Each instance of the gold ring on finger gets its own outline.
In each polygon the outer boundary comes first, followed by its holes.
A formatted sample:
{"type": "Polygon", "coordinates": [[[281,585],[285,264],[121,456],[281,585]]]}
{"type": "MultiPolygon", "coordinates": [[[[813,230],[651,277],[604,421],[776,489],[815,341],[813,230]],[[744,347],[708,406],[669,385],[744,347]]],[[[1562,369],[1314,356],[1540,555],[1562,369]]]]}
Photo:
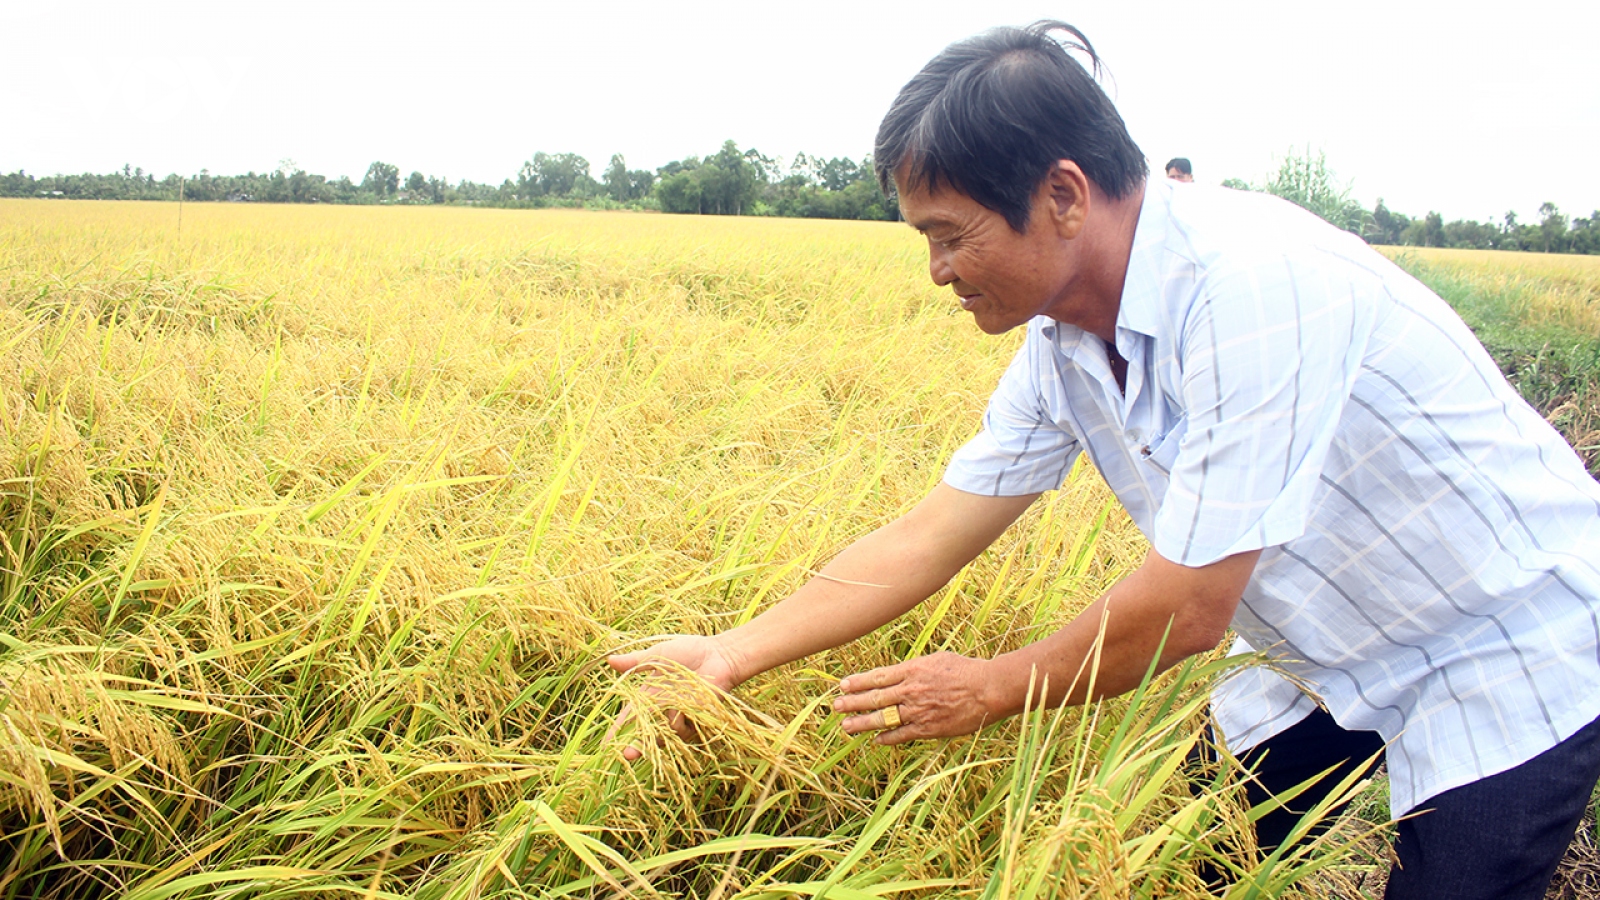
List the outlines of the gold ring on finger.
{"type": "Polygon", "coordinates": [[[892,705],[881,710],[884,723],[886,730],[895,729],[901,726],[902,722],[898,705],[892,705]]]}

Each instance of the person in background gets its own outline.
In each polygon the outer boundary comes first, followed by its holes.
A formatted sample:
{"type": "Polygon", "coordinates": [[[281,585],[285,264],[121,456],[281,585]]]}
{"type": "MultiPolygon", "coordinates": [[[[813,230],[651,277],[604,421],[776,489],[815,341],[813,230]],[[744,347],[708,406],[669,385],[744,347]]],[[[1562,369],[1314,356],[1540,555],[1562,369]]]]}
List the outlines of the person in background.
{"type": "Polygon", "coordinates": [[[1192,167],[1189,158],[1178,157],[1170,160],[1165,167],[1167,177],[1172,180],[1187,183],[1193,183],[1192,167]]]}

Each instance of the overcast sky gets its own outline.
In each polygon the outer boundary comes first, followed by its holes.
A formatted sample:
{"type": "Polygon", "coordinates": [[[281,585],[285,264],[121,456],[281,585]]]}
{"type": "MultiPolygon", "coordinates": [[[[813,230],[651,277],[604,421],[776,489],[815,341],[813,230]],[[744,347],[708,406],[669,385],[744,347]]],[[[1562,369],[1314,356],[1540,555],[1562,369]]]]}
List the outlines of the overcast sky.
{"type": "Polygon", "coordinates": [[[602,0],[412,3],[0,0],[5,37],[0,55],[0,171],[108,172],[128,163],[158,174],[266,172],[291,159],[310,172],[359,179],[374,159],[448,178],[500,183],[536,151],[582,153],[599,175],[613,152],[635,169],[715,151],[726,138],[788,160],[796,153],[859,157],[868,154],[878,121],[900,86],[942,46],[992,26],[1059,17],[1083,29],[1110,68],[1107,87],[1154,168],[1178,154],[1192,158],[1198,182],[1262,178],[1290,148],[1320,150],[1365,206],[1380,196],[1396,211],[1496,220],[1511,209],[1528,221],[1545,200],[1579,216],[1600,207],[1600,1],[1527,0],[1506,4],[1349,0],[1345,2],[914,2],[606,2],[602,0]]]}

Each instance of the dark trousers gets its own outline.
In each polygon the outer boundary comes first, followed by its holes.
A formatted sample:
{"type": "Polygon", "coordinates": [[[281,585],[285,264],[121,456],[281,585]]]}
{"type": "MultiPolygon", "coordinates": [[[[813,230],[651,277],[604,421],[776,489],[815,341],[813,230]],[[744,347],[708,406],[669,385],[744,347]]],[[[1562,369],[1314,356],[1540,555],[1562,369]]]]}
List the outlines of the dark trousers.
{"type": "MultiPolygon", "coordinates": [[[[1436,795],[1419,805],[1414,816],[1399,822],[1395,848],[1399,863],[1390,873],[1385,900],[1474,900],[1540,900],[1574,835],[1600,774],[1600,720],[1594,721],[1563,742],[1518,767],[1436,795]]],[[[1300,723],[1245,753],[1240,760],[1257,774],[1247,785],[1248,800],[1255,805],[1336,765],[1338,769],[1290,803],[1290,808],[1269,813],[1257,822],[1258,841],[1265,849],[1281,845],[1301,813],[1321,800],[1341,778],[1381,752],[1383,742],[1375,732],[1345,731],[1320,708],[1300,723]]]]}

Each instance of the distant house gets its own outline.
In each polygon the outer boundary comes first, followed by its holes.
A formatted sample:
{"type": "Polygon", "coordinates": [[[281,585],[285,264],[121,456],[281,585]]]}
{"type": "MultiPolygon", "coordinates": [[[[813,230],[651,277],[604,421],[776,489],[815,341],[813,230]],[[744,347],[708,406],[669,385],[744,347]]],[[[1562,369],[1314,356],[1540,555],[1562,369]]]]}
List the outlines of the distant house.
{"type": "Polygon", "coordinates": [[[250,194],[243,192],[230,192],[226,198],[228,202],[252,202],[253,198],[250,194]]]}
{"type": "Polygon", "coordinates": [[[65,197],[64,192],[60,190],[44,191],[42,190],[37,192],[39,196],[52,197],[65,197]]]}

